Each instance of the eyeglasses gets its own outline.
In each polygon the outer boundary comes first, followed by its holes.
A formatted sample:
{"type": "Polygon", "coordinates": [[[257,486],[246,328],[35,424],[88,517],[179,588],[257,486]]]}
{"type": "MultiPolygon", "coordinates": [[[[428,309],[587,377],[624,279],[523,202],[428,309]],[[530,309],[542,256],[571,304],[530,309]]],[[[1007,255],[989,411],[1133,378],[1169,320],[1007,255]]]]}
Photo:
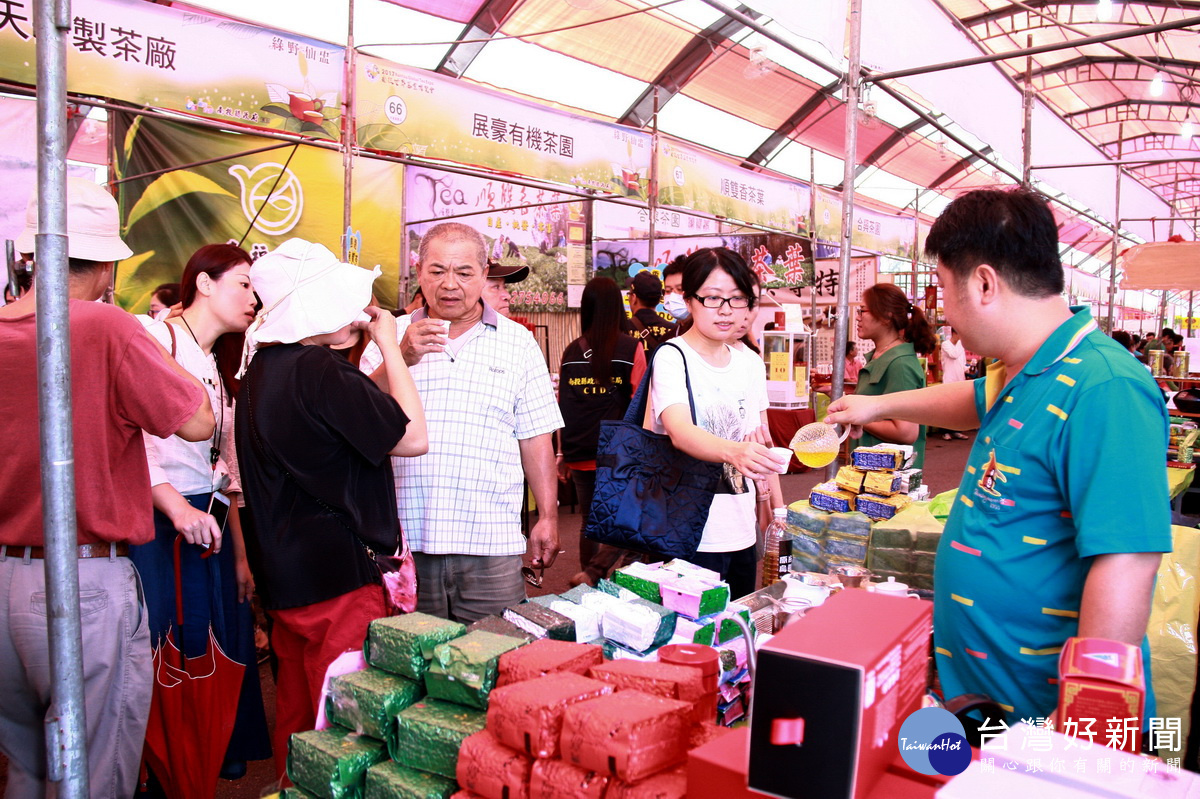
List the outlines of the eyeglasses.
{"type": "Polygon", "coordinates": [[[710,309],[719,309],[727,303],[733,309],[745,309],[749,307],[751,302],[750,298],[743,296],[731,297],[709,296],[700,297],[696,295],[695,299],[703,306],[710,309]]]}

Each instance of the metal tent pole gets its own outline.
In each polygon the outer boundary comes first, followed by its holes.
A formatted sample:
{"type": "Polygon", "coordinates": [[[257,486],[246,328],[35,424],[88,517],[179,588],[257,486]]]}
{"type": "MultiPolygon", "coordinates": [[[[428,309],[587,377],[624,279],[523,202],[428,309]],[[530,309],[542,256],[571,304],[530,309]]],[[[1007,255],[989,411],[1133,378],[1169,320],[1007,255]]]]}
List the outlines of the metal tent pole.
{"type": "MultiPolygon", "coordinates": [[[[858,104],[861,76],[861,46],[862,0],[849,0],[848,7],[849,33],[849,64],[845,79],[846,120],[840,251],[840,261],[834,343],[834,352],[831,394],[834,400],[842,396],[844,389],[845,358],[848,329],[848,296],[854,225],[855,180],[857,156],[858,104]]],[[[839,465],[836,459],[827,467],[826,479],[833,480],[839,465]]]]}
{"type": "Polygon", "coordinates": [[[68,242],[66,232],[66,41],[71,25],[70,0],[38,0],[35,14],[37,78],[38,214],[36,286],[39,426],[47,614],[51,703],[45,719],[48,780],[60,783],[56,794],[64,799],[84,799],[89,793],[87,765],[77,550],[74,461],[73,452],[68,295],[68,242]]]}
{"type": "MultiPolygon", "coordinates": [[[[348,9],[347,54],[344,64],[344,77],[342,115],[343,185],[343,235],[341,258],[348,259],[351,245],[352,223],[352,180],[355,133],[354,129],[356,68],[354,38],[355,0],[349,0],[348,9]]],[[[402,303],[399,298],[398,303],[402,309],[407,303],[406,299],[402,303]]]]}
{"type": "Polygon", "coordinates": [[[874,83],[962,67],[988,63],[1044,53],[1076,48],[1134,37],[1147,36],[1162,32],[1192,27],[1200,25],[1200,17],[1193,16],[1153,25],[1131,27],[1116,32],[1058,42],[1015,50],[901,70],[873,74],[865,79],[874,83]]]}
{"type": "MultiPolygon", "coordinates": [[[[1023,108],[1022,143],[1023,158],[1022,185],[1027,189],[1032,188],[1032,154],[1032,119],[1034,96],[1032,81],[1033,62],[1031,56],[1026,57],[1026,69],[1022,94],[1023,108]]],[[[1027,40],[1027,47],[1032,46],[1032,35],[1028,35],[1027,40]]]]}
{"type": "MultiPolygon", "coordinates": [[[[1114,221],[1113,226],[1110,277],[1108,291],[1107,333],[1111,335],[1114,330],[1114,306],[1116,291],[1116,277],[1120,239],[1119,223],[1114,221]]],[[[1116,171],[1115,199],[1114,220],[1120,220],[1122,170],[1117,166],[1116,171]]],[[[1124,138],[1123,133],[1124,123],[1120,122],[1118,129],[1118,161],[1121,158],[1124,138]]]]}

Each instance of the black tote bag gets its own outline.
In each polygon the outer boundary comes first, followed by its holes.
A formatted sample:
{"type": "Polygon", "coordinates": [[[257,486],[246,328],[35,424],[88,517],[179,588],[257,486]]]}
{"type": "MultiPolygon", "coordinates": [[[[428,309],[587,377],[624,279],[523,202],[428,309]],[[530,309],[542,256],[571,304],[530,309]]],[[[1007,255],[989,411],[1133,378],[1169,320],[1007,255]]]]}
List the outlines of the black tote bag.
{"type": "MultiPolygon", "coordinates": [[[[723,486],[723,464],[699,460],[676,449],[668,436],[644,429],[643,425],[654,359],[653,355],[645,375],[622,420],[601,422],[596,461],[596,480],[591,510],[585,530],[586,537],[592,540],[665,558],[691,558],[696,553],[714,496],[723,486]]],[[[658,348],[656,355],[668,346],[679,352],[683,360],[692,421],[697,422],[686,358],[680,348],[668,342],[658,348]]]]}

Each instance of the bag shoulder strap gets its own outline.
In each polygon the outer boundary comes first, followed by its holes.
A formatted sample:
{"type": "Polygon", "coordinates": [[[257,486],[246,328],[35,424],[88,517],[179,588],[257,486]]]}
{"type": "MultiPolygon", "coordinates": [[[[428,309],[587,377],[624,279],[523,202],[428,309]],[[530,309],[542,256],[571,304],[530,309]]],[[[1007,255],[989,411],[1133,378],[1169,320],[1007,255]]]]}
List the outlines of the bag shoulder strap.
{"type": "Polygon", "coordinates": [[[627,410],[624,421],[631,424],[635,424],[640,427],[645,414],[654,362],[659,353],[668,347],[679,352],[683,363],[690,410],[693,424],[698,426],[697,418],[686,355],[682,349],[675,343],[668,341],[659,346],[649,357],[646,371],[640,384],[627,410]]]}
{"type": "Polygon", "coordinates": [[[170,355],[175,360],[177,348],[176,335],[174,328],[175,326],[168,322],[164,321],[169,333],[171,343],[170,350],[170,355]]]}

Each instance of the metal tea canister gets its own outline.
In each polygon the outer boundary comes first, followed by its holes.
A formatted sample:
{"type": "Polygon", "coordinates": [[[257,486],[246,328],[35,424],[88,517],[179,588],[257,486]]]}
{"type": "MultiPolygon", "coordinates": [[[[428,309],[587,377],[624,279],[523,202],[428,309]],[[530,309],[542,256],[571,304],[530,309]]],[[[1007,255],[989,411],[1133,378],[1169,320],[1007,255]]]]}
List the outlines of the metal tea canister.
{"type": "Polygon", "coordinates": [[[1150,350],[1149,353],[1151,374],[1155,376],[1163,376],[1164,357],[1165,352],[1162,350],[1150,350]]]}
{"type": "Polygon", "coordinates": [[[1190,373],[1190,352],[1181,349],[1174,352],[1174,362],[1173,373],[1175,377],[1182,378],[1187,378],[1190,373]]]}

